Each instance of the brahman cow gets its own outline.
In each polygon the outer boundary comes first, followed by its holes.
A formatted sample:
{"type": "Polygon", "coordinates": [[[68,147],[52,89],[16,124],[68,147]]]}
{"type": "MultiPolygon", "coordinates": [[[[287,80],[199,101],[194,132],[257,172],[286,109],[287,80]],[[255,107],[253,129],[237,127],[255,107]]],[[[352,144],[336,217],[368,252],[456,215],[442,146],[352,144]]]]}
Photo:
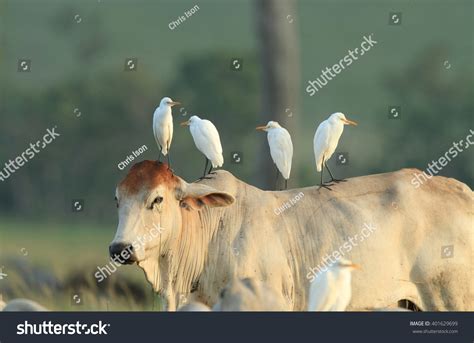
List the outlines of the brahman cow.
{"type": "Polygon", "coordinates": [[[362,270],[354,274],[352,300],[348,310],[392,307],[401,302],[410,302],[422,310],[474,310],[472,281],[473,194],[468,186],[453,179],[436,176],[419,188],[414,188],[410,181],[417,170],[405,169],[397,172],[353,178],[332,187],[332,191],[313,187],[282,191],[263,191],[241,181],[222,169],[208,179],[190,183],[173,174],[166,165],[153,161],[143,161],[134,165],[116,190],[119,221],[115,238],[109,248],[111,256],[122,255],[121,263],[138,263],[155,291],[165,298],[168,310],[176,310],[180,299],[192,292],[196,299],[210,306],[216,303],[224,286],[235,277],[256,279],[277,290],[285,301],[285,310],[306,310],[310,283],[317,271],[325,269],[328,256],[336,258],[343,256],[362,266],[362,270]],[[149,230],[160,227],[159,234],[150,238],[149,230]]]}

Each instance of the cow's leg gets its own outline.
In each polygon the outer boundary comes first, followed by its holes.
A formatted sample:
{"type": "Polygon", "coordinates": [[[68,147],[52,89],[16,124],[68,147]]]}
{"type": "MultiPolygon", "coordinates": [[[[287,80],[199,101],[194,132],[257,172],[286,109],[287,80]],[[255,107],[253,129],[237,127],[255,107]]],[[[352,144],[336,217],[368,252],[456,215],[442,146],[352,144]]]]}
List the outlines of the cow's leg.
{"type": "Polygon", "coordinates": [[[324,162],[324,164],[329,173],[331,178],[331,182],[345,182],[348,180],[344,179],[338,179],[334,178],[327,164],[327,162],[324,162]]]}
{"type": "Polygon", "coordinates": [[[177,306],[176,299],[174,292],[172,292],[170,291],[169,293],[165,295],[166,307],[166,311],[173,312],[177,310],[177,306]]]}

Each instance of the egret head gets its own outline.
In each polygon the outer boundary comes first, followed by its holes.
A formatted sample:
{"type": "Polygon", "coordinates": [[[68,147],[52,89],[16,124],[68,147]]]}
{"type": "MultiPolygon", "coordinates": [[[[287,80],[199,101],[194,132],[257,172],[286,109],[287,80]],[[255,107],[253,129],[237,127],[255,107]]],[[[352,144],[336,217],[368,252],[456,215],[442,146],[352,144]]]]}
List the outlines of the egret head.
{"type": "Polygon", "coordinates": [[[256,130],[267,131],[270,129],[279,128],[281,127],[278,122],[274,121],[270,121],[264,126],[260,126],[256,127],[256,130]]]}
{"type": "Polygon", "coordinates": [[[346,118],[344,114],[340,112],[336,112],[330,116],[329,120],[335,122],[335,123],[339,123],[342,122],[344,126],[345,125],[351,125],[355,126],[359,125],[357,123],[346,118]]]}
{"type": "Polygon", "coordinates": [[[161,101],[160,103],[160,107],[164,107],[169,106],[171,107],[175,105],[179,105],[181,103],[179,102],[173,101],[172,99],[168,97],[164,97],[161,101]]]}
{"type": "Polygon", "coordinates": [[[189,126],[193,124],[194,123],[198,122],[201,119],[198,116],[194,115],[190,117],[189,120],[188,120],[179,124],[182,126],[189,126]]]}
{"type": "Polygon", "coordinates": [[[335,263],[336,268],[344,270],[348,270],[361,269],[361,267],[357,264],[355,264],[352,262],[343,258],[341,258],[335,263]]]}

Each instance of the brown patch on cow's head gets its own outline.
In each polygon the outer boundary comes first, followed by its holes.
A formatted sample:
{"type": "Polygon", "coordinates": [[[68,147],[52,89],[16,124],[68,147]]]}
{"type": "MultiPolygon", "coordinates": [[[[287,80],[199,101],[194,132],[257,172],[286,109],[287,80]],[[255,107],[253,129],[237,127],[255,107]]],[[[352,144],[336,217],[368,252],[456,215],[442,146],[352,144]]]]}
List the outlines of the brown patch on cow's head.
{"type": "Polygon", "coordinates": [[[178,176],[177,178],[168,167],[168,165],[157,161],[144,160],[132,166],[126,177],[119,184],[119,188],[128,194],[136,194],[145,187],[151,189],[161,184],[165,184],[171,187],[176,186],[179,182],[178,176]]]}

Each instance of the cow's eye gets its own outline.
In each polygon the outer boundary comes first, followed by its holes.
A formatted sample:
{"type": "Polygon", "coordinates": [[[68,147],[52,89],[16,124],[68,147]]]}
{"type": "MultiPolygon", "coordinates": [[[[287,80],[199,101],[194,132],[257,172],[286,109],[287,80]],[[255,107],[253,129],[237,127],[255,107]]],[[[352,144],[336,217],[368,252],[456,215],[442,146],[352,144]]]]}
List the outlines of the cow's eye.
{"type": "Polygon", "coordinates": [[[154,200],[151,205],[151,207],[152,209],[155,204],[158,205],[162,203],[163,199],[163,197],[159,196],[157,196],[154,200]]]}

